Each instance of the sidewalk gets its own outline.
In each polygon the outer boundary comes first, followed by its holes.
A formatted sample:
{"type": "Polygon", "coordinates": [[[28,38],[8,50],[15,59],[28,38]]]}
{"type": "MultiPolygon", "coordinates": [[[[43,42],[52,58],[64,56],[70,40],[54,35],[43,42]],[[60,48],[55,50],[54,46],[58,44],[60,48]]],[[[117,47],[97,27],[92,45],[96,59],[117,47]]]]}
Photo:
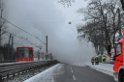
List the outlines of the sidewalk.
{"type": "Polygon", "coordinates": [[[113,64],[109,64],[105,63],[106,64],[101,63],[98,65],[93,65],[89,64],[88,66],[89,66],[94,69],[103,73],[107,74],[111,76],[113,76],[113,64]]]}

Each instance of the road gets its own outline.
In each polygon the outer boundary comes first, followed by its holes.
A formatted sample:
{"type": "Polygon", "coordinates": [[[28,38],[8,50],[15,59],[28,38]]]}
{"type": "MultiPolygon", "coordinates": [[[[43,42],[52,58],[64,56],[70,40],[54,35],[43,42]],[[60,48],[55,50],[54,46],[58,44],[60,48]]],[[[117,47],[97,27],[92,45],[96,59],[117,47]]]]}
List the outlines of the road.
{"type": "Polygon", "coordinates": [[[61,72],[60,70],[59,73],[57,73],[54,77],[54,81],[57,82],[115,82],[113,79],[113,77],[102,73],[92,69],[91,68],[87,66],[81,67],[72,66],[63,64],[63,68],[62,66],[61,72]]]}

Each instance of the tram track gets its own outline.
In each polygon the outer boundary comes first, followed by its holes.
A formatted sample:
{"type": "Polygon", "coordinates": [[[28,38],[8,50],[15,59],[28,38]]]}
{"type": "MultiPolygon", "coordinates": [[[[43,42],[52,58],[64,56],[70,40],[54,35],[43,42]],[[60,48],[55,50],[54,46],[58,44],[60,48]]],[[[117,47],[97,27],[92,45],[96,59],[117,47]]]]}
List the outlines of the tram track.
{"type": "Polygon", "coordinates": [[[9,79],[10,77],[10,76],[14,78],[17,74],[18,75],[28,72],[32,72],[31,71],[47,66],[45,67],[53,65],[57,63],[57,61],[39,61],[37,62],[20,62],[10,63],[0,64],[0,82],[4,82],[5,79],[9,79]]]}

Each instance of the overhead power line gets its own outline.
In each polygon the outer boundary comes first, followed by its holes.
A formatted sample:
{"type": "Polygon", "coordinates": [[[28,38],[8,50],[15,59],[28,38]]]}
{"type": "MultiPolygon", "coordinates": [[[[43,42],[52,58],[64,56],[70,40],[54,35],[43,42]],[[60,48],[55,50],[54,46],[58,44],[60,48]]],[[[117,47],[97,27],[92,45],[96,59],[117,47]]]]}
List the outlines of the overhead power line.
{"type": "Polygon", "coordinates": [[[7,31],[6,32],[6,33],[11,34],[15,37],[20,38],[18,39],[22,39],[28,42],[32,45],[33,45],[38,48],[40,48],[42,47],[35,44],[26,38],[22,37],[23,36],[18,36],[15,34],[11,33],[7,31]]]}
{"type": "Polygon", "coordinates": [[[45,44],[45,42],[43,41],[38,37],[30,33],[16,25],[8,20],[4,18],[2,19],[4,20],[16,28],[17,28],[22,31],[28,34],[41,42],[43,43],[41,44],[45,44]]]}
{"type": "MultiPolygon", "coordinates": [[[[22,39],[28,42],[30,43],[28,44],[34,45],[36,47],[41,48],[43,46],[39,46],[29,40],[28,39],[28,38],[20,36],[18,36],[15,34],[8,31],[4,29],[1,30],[4,31],[8,34],[12,34],[12,36],[16,37],[20,39],[22,39]]],[[[6,28],[8,27],[3,26],[6,28]]],[[[8,35],[8,36],[9,36],[10,35],[8,35]]]]}

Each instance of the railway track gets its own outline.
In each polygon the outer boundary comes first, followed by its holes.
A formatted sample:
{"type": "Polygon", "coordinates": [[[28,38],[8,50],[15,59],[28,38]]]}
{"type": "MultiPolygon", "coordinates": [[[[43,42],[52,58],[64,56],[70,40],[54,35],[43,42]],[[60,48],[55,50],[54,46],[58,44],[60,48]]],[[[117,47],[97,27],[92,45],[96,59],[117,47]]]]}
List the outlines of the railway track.
{"type": "Polygon", "coordinates": [[[39,68],[46,67],[44,66],[48,66],[58,63],[55,61],[40,61],[38,62],[22,62],[10,63],[0,64],[0,82],[4,82],[4,79],[9,79],[10,77],[14,77],[13,78],[17,75],[19,75],[25,73],[30,72],[39,68]]]}

